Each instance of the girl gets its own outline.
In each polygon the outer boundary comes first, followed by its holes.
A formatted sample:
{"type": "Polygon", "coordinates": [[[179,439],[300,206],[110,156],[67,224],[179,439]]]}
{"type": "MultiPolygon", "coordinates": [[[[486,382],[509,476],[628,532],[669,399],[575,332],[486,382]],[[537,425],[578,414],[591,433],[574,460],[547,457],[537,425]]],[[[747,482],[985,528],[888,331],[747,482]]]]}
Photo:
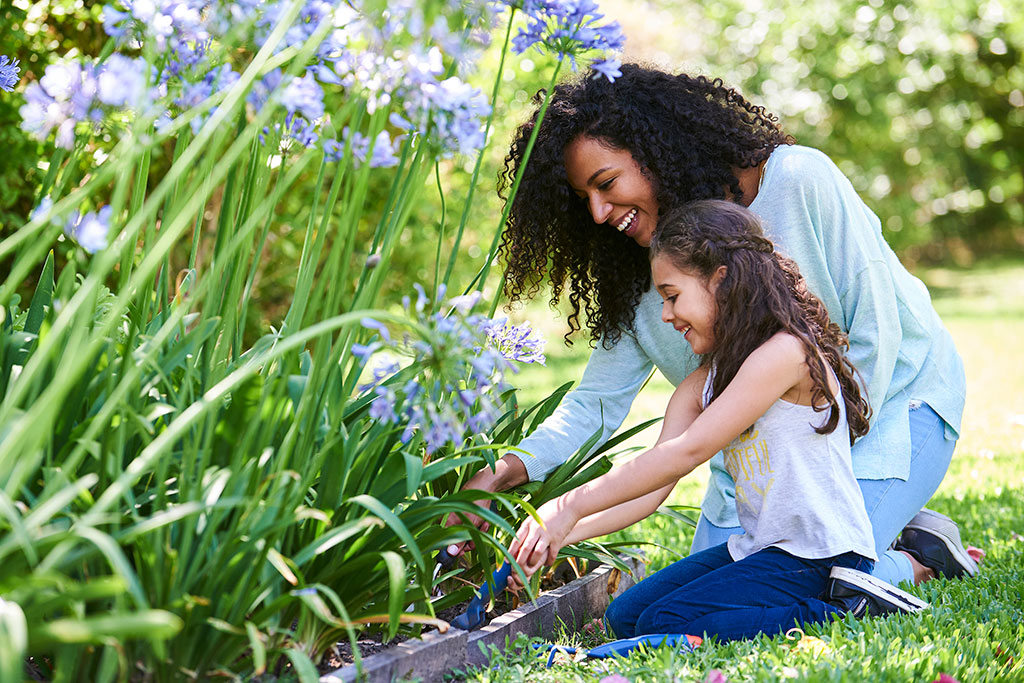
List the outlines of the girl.
{"type": "MultiPolygon", "coordinates": [[[[585,72],[556,87],[513,203],[502,246],[510,299],[533,296],[546,277],[556,302],[564,292],[572,308],[569,324],[578,330],[584,320],[595,346],[580,384],[533,434],[518,445],[529,455],[507,453],[493,470],[483,467],[464,488],[497,491],[541,478],[572,455],[600,428],[607,439],[623,422],[633,399],[655,366],[676,386],[699,364],[686,341],[657,319],[658,292],[652,289],[647,250],[659,216],[688,200],[717,198],[746,206],[762,220],[769,239],[798,265],[808,285],[849,339],[849,360],[857,367],[874,410],[870,432],[852,447],[853,466],[873,530],[878,562],[872,574],[888,583],[919,582],[938,574],[952,577],[976,572],[952,521],[922,508],[938,487],[950,463],[962,415],[965,385],[961,360],[922,283],[907,272],[885,242],[878,220],[833,162],[817,150],[795,145],[773,116],[718,81],[626,63],[614,83],[585,72]],[[889,548],[904,528],[909,530],[898,550],[889,548]]],[[[742,531],[736,513],[734,482],[716,455],[691,552],[707,549],[742,531]]],[[[537,112],[518,130],[506,162],[506,184],[516,175],[537,122],[537,112]]]]}
{"type": "Polygon", "coordinates": [[[510,549],[527,574],[552,561],[562,546],[623,528],[653,513],[679,479],[721,450],[736,490],[736,511],[745,532],[731,535],[727,542],[692,555],[653,575],[613,601],[605,617],[620,639],[654,633],[708,634],[726,640],[778,633],[799,624],[823,621],[845,610],[821,600],[833,568],[868,572],[877,558],[870,524],[851,465],[850,444],[868,431],[869,408],[858,387],[854,368],[841,353],[847,342],[818,299],[808,291],[794,264],[776,254],[753,213],[730,201],[696,201],[666,215],[649,245],[653,284],[663,300],[661,318],[682,335],[702,362],[678,387],[669,404],[658,445],[632,461],[540,507],[541,524],[531,518],[521,526],[510,549]]]}

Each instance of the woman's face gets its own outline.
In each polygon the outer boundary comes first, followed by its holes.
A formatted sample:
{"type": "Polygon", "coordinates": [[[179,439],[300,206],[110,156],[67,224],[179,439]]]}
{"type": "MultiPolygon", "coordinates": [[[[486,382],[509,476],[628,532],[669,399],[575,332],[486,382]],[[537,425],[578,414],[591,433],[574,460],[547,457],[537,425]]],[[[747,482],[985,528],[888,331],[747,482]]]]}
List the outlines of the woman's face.
{"type": "Polygon", "coordinates": [[[565,166],[570,187],[579,197],[587,202],[588,209],[595,223],[607,225],[630,237],[643,247],[648,247],[657,225],[658,208],[653,181],[642,170],[629,151],[608,146],[595,138],[579,136],[565,148],[565,166]]]}
{"type": "Polygon", "coordinates": [[[695,354],[706,354],[711,352],[715,347],[714,327],[717,311],[715,293],[726,272],[726,266],[720,266],[708,280],[694,273],[683,271],[676,267],[669,258],[659,254],[651,262],[653,284],[663,299],[662,320],[673,325],[690,344],[695,354]]]}

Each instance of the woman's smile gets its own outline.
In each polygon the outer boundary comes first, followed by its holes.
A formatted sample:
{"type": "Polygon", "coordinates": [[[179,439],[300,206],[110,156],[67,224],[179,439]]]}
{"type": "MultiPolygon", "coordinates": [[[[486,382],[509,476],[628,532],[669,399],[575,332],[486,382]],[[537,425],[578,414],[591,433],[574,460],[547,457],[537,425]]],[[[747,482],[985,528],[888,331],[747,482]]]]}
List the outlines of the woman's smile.
{"type": "Polygon", "coordinates": [[[649,245],[657,225],[658,209],[654,184],[628,150],[614,147],[596,138],[580,136],[565,147],[564,158],[568,181],[574,193],[585,201],[595,223],[607,225],[631,238],[645,248],[649,245]]]}

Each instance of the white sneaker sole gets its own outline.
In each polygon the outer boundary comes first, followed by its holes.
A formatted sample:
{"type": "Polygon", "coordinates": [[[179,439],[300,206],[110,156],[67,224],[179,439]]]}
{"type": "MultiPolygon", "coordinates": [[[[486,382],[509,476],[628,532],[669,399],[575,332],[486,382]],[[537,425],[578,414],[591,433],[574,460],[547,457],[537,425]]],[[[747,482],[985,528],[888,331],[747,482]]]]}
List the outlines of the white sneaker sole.
{"type": "Polygon", "coordinates": [[[926,508],[920,511],[906,526],[906,528],[929,533],[941,539],[949,551],[957,561],[965,570],[969,576],[975,576],[979,570],[975,561],[967,553],[962,543],[957,524],[947,516],[926,508]]]}
{"type": "Polygon", "coordinates": [[[841,567],[832,567],[830,574],[831,578],[843,581],[861,590],[874,595],[880,595],[892,600],[897,599],[903,603],[908,612],[919,612],[929,608],[930,604],[890,584],[863,572],[841,567]]]}

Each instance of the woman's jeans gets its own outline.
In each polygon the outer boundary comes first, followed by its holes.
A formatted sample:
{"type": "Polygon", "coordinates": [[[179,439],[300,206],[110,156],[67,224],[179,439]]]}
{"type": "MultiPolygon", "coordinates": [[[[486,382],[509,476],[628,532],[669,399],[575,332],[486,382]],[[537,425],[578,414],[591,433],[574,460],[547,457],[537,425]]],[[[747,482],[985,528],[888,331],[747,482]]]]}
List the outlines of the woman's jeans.
{"type": "MultiPolygon", "coordinates": [[[[913,403],[910,411],[911,453],[910,473],[908,479],[858,480],[872,527],[876,549],[879,559],[871,573],[877,578],[895,585],[902,581],[913,583],[913,568],[906,556],[889,548],[904,527],[925,505],[937,489],[949,466],[956,441],[945,438],[945,423],[927,403],[913,403]]],[[[714,526],[701,514],[691,548],[691,555],[724,542],[730,535],[744,533],[741,527],[726,528],[714,526]]]]}
{"type": "Polygon", "coordinates": [[[667,633],[717,636],[722,641],[753,637],[760,633],[773,635],[806,623],[822,622],[843,611],[822,601],[819,596],[825,591],[831,568],[837,566],[870,572],[872,561],[851,552],[831,558],[812,560],[799,558],[774,547],[766,548],[738,561],[733,561],[724,543],[682,559],[638,583],[612,602],[605,614],[606,621],[618,638],[629,638],[646,634],[667,633]]]}

